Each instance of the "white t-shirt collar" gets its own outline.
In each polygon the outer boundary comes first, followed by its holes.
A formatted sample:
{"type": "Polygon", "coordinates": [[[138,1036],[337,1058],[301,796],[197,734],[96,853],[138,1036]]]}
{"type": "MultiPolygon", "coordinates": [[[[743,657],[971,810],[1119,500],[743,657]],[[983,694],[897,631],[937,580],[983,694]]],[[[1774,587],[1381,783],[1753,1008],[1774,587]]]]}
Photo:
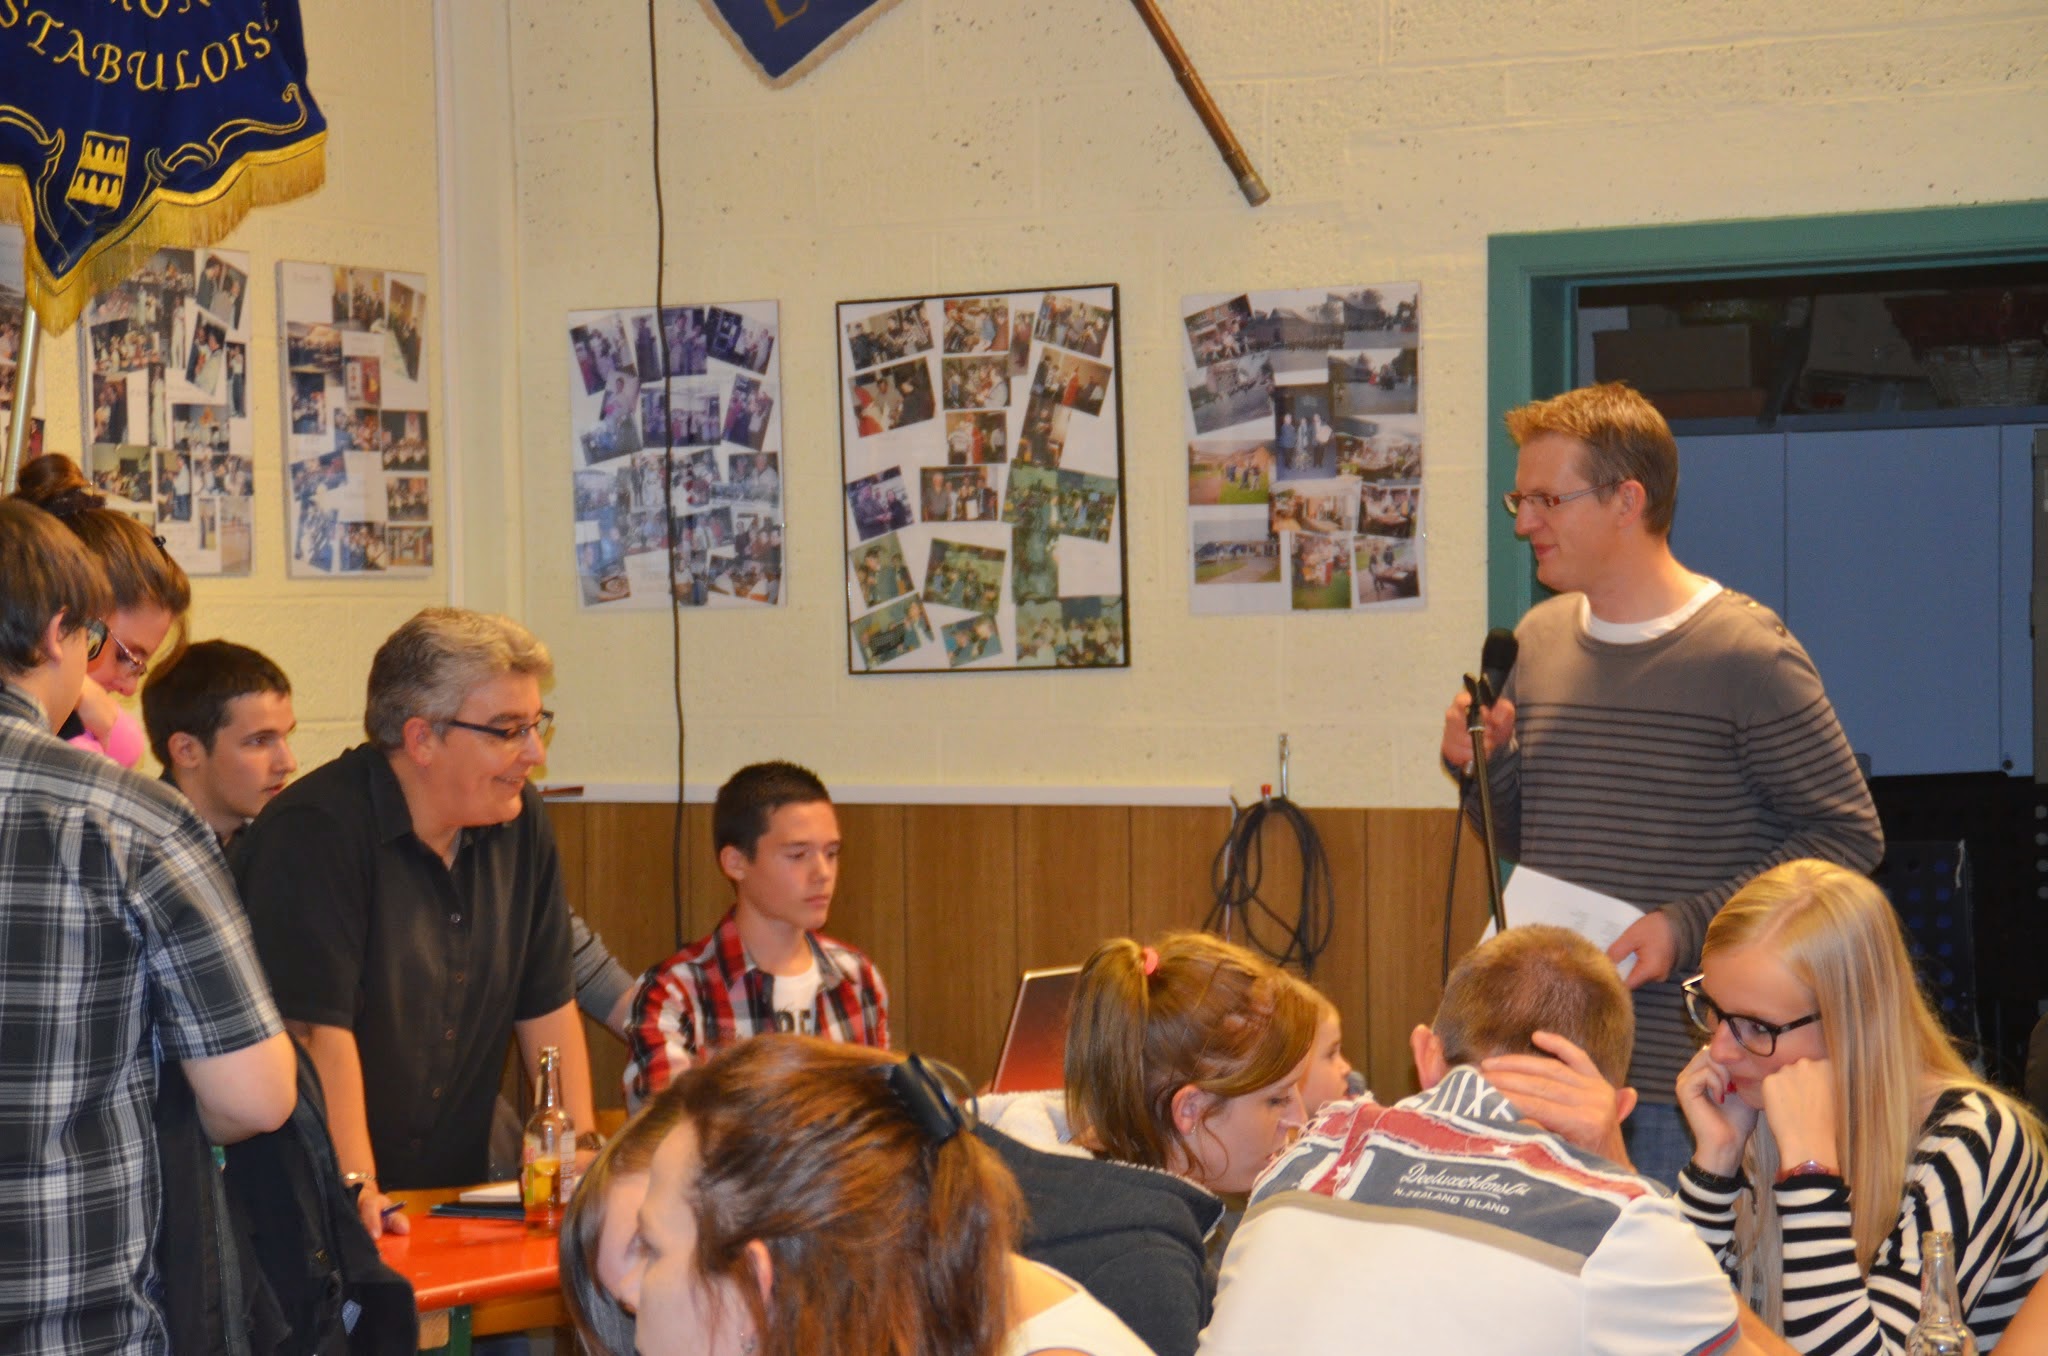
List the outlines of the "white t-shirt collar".
{"type": "Polygon", "coordinates": [[[1701,588],[1676,610],[1659,617],[1632,623],[1617,623],[1604,621],[1592,615],[1588,601],[1582,593],[1579,605],[1579,620],[1582,631],[1597,641],[1616,644],[1638,644],[1650,641],[1669,633],[1685,623],[1724,589],[1717,581],[1707,579],[1701,588]]]}

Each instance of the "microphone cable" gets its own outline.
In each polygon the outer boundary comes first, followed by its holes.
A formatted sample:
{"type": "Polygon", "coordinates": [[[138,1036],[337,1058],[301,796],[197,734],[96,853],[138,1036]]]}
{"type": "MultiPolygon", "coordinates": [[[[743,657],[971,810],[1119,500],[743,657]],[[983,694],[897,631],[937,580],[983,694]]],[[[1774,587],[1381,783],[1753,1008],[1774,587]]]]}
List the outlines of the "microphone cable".
{"type": "Polygon", "coordinates": [[[1308,816],[1284,794],[1278,797],[1262,796],[1257,803],[1240,809],[1233,797],[1231,826],[1212,864],[1211,880],[1215,901],[1202,927],[1229,940],[1233,916],[1243,918],[1245,945],[1280,966],[1298,965],[1303,976],[1312,978],[1317,961],[1329,945],[1334,927],[1333,889],[1329,861],[1318,834],[1308,816]],[[1263,839],[1267,823],[1275,821],[1292,828],[1302,867],[1300,893],[1290,918],[1261,895],[1264,874],[1263,839]]]}

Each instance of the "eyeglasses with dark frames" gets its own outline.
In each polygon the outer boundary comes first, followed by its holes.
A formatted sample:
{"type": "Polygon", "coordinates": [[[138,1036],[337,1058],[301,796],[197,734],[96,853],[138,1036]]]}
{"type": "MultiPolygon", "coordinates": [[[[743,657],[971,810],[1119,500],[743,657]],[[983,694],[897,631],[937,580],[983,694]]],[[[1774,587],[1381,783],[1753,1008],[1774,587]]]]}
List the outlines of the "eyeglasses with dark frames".
{"type": "Polygon", "coordinates": [[[86,657],[88,663],[96,661],[103,650],[109,637],[108,629],[103,621],[96,619],[88,621],[83,629],[89,638],[86,657]]]}
{"type": "Polygon", "coordinates": [[[1509,491],[1503,494],[1502,502],[1507,512],[1512,516],[1518,516],[1524,504],[1553,512],[1562,505],[1580,498],[1614,488],[1622,482],[1608,482],[1560,495],[1536,492],[1509,491]]]}
{"type": "Polygon", "coordinates": [[[1821,1014],[1817,1011],[1787,1023],[1772,1023],[1756,1017],[1723,1011],[1703,990],[1703,976],[1696,976],[1681,985],[1687,1017],[1700,1032],[1710,1037],[1718,1025],[1725,1023],[1737,1044],[1748,1053],[1759,1058],[1770,1058],[1774,1053],[1778,1039],[1786,1033],[1819,1021],[1821,1014]]]}
{"type": "Polygon", "coordinates": [[[508,746],[522,742],[531,734],[545,744],[551,732],[555,717],[554,712],[543,709],[535,721],[514,725],[494,725],[471,722],[450,718],[439,723],[444,726],[461,729],[496,738],[508,746]]]}

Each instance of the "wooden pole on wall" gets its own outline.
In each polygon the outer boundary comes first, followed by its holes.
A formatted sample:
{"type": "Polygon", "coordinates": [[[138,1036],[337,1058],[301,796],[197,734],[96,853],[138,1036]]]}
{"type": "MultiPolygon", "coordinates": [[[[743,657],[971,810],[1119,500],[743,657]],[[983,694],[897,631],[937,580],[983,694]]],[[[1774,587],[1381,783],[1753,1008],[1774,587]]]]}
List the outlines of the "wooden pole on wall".
{"type": "Polygon", "coordinates": [[[11,492],[21,464],[32,419],[30,400],[41,333],[40,316],[31,304],[25,307],[21,339],[15,373],[11,424],[8,434],[4,464],[0,464],[0,496],[11,492]]]}
{"type": "Polygon", "coordinates": [[[1250,206],[1257,207],[1269,199],[1270,193],[1230,128],[1158,7],[1157,0],[1132,0],[1135,6],[1168,62],[1177,80],[1237,181],[1241,191],[1250,206]]]}

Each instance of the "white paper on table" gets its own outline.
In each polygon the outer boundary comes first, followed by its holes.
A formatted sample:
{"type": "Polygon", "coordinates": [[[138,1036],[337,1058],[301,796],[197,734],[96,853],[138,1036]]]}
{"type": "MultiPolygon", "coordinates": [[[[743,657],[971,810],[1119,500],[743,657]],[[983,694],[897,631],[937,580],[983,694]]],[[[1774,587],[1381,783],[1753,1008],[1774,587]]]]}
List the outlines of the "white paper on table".
{"type": "MultiPolygon", "coordinates": [[[[1537,923],[1556,925],[1582,934],[1604,950],[1625,930],[1642,916],[1643,910],[1630,903],[1524,866],[1516,866],[1502,894],[1509,926],[1537,923]]],[[[1637,962],[1633,953],[1617,965],[1624,978],[1637,962]]],[[[1490,921],[1481,941],[1494,935],[1495,928],[1490,921]]]]}
{"type": "Polygon", "coordinates": [[[519,1181],[506,1181],[461,1191],[458,1200],[467,1203],[516,1203],[521,1199],[519,1181]]]}

